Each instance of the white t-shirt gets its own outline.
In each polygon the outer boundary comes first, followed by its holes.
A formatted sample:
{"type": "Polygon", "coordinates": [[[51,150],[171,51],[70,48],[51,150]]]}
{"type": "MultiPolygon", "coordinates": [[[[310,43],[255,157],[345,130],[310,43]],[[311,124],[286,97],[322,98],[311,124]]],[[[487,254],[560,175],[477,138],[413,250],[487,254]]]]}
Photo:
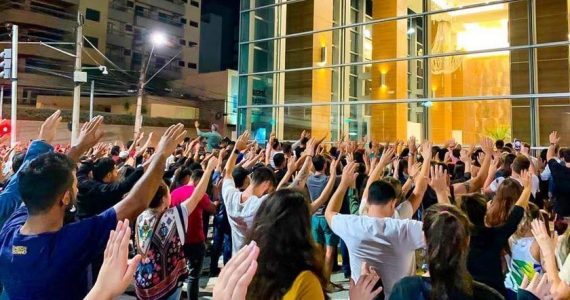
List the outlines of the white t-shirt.
{"type": "MultiPolygon", "coordinates": [[[[532,175],[531,193],[535,198],[537,193],[539,189],[539,179],[536,175],[532,175]]],[[[490,190],[495,193],[500,185],[506,178],[502,177],[498,177],[493,181],[489,187],[490,190]]],[[[522,183],[521,179],[513,177],[508,177],[517,181],[522,185],[522,183]]]]}
{"type": "Polygon", "coordinates": [[[235,255],[243,246],[245,239],[246,232],[252,224],[255,216],[261,204],[267,197],[267,195],[260,198],[251,195],[245,202],[241,203],[241,197],[242,193],[235,186],[233,179],[224,179],[222,187],[222,196],[226,209],[230,226],[232,231],[232,254],[235,255]]]}
{"type": "MultiPolygon", "coordinates": [[[[349,215],[338,214],[333,217],[331,229],[336,234],[345,242],[349,251],[350,265],[352,272],[352,278],[356,282],[360,276],[361,262],[366,262],[377,270],[383,282],[386,299],[388,299],[394,284],[404,277],[415,275],[415,250],[425,247],[425,241],[422,229],[422,222],[408,219],[386,218],[377,218],[365,216],[349,215]]],[[[402,217],[408,214],[411,206],[407,200],[398,207],[398,214],[402,217]]]]}

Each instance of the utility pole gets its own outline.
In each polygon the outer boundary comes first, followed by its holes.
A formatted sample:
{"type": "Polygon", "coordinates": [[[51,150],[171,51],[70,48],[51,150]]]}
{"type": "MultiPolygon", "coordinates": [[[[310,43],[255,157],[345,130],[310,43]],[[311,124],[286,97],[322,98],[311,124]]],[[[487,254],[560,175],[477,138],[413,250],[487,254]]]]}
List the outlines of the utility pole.
{"type": "Polygon", "coordinates": [[[11,146],[14,147],[17,142],[17,103],[18,85],[17,81],[18,75],[18,25],[12,25],[12,58],[11,81],[11,146]]]}
{"type": "MultiPolygon", "coordinates": [[[[147,61],[146,57],[143,57],[141,67],[138,85],[137,103],[136,104],[135,119],[134,138],[136,139],[141,129],[142,125],[142,104],[143,100],[145,83],[146,79],[146,75],[147,61]]],[[[152,51],[149,55],[149,59],[152,55],[152,51]]]]}
{"type": "Polygon", "coordinates": [[[83,27],[84,19],[82,14],[78,12],[78,20],[77,18],[78,25],[76,31],[76,54],[75,58],[74,79],[73,105],[72,116],[72,122],[71,145],[75,145],[76,144],[79,132],[80,111],[81,91],[81,83],[86,81],[86,73],[82,72],[82,61],[83,39],[83,27]]]}
{"type": "Polygon", "coordinates": [[[89,117],[90,121],[91,120],[93,119],[93,115],[94,97],[94,86],[95,82],[93,79],[91,82],[90,99],[89,117]]]}

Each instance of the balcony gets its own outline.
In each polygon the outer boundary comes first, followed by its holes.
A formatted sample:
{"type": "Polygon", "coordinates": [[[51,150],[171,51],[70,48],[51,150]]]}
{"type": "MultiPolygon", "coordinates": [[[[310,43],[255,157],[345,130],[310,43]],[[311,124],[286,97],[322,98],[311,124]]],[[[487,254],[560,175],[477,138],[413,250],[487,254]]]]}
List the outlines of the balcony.
{"type": "Polygon", "coordinates": [[[159,17],[158,13],[153,12],[146,10],[141,11],[135,11],[135,20],[134,25],[146,28],[151,31],[157,30],[165,32],[178,37],[184,37],[184,30],[182,24],[177,20],[170,18],[163,18],[159,17]]]}
{"type": "Polygon", "coordinates": [[[108,30],[107,33],[107,43],[113,45],[128,49],[132,48],[132,46],[133,36],[123,31],[113,30],[108,30]]]}
{"type": "Polygon", "coordinates": [[[129,10],[125,3],[123,3],[119,1],[112,1],[109,6],[109,16],[108,14],[109,19],[117,20],[125,22],[130,22],[128,21],[132,20],[133,15],[132,10],[129,10]]]}
{"type": "Polygon", "coordinates": [[[70,32],[74,32],[76,16],[67,12],[46,8],[42,6],[38,6],[32,3],[30,6],[26,7],[23,4],[15,2],[8,2],[0,6],[1,15],[0,13],[0,23],[4,23],[27,24],[57,29],[61,31],[70,32]]]}
{"type": "Polygon", "coordinates": [[[184,2],[180,0],[138,0],[137,2],[141,3],[167,11],[177,13],[183,12],[185,11],[184,2]]]}
{"type": "MultiPolygon", "coordinates": [[[[168,81],[181,79],[182,77],[181,67],[175,64],[176,60],[160,72],[157,76],[157,78],[160,78],[168,81]]],[[[155,64],[150,67],[147,76],[151,76],[157,72],[163,65],[159,65],[155,64]]]]}

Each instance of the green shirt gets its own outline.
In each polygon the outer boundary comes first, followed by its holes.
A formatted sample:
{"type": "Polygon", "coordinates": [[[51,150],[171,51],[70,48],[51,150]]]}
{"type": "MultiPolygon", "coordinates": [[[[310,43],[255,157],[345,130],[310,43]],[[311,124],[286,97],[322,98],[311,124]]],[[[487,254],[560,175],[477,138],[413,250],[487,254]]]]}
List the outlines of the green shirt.
{"type": "Polygon", "coordinates": [[[206,141],[207,143],[207,152],[212,152],[215,147],[219,146],[220,143],[222,139],[222,137],[219,133],[214,131],[210,132],[202,132],[198,130],[198,135],[207,139],[206,141]]]}

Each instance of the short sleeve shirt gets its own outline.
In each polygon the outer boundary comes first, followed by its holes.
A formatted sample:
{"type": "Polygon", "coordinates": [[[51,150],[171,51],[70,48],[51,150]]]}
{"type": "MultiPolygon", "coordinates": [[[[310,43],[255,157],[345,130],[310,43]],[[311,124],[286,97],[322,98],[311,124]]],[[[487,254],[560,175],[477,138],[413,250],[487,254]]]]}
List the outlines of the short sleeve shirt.
{"type": "MultiPolygon", "coordinates": [[[[208,208],[211,204],[210,197],[205,193],[196,207],[190,214],[188,218],[188,229],[186,235],[186,244],[194,244],[201,243],[205,241],[205,237],[203,227],[203,210],[208,208]]],[[[186,200],[191,197],[194,192],[195,187],[191,185],[185,185],[174,190],[171,194],[171,207],[179,205],[186,200]]]]}
{"type": "Polygon", "coordinates": [[[24,299],[82,299],[87,293],[87,268],[94,258],[104,251],[111,230],[115,229],[117,222],[117,218],[115,210],[111,208],[96,216],[65,225],[59,231],[34,235],[21,235],[20,230],[28,218],[28,211],[25,206],[17,210],[5,224],[0,233],[0,280],[7,292],[9,299],[13,300],[24,299]]]}
{"type": "MultiPolygon", "coordinates": [[[[426,247],[422,227],[422,222],[408,219],[384,218],[377,218],[365,216],[345,215],[339,214],[332,217],[331,230],[345,242],[349,251],[350,264],[353,278],[356,282],[360,276],[361,263],[366,262],[378,270],[383,282],[387,299],[394,284],[403,277],[414,275],[415,271],[414,262],[414,254],[416,249],[426,247]]],[[[409,214],[407,211],[402,213],[409,214]]]]}
{"type": "Polygon", "coordinates": [[[263,201],[268,197],[266,196],[261,197],[251,196],[245,201],[242,203],[241,198],[242,193],[235,186],[233,179],[224,179],[222,187],[222,195],[226,209],[230,226],[232,230],[232,253],[235,255],[242,247],[245,241],[245,236],[247,231],[253,223],[256,214],[263,201]]]}

